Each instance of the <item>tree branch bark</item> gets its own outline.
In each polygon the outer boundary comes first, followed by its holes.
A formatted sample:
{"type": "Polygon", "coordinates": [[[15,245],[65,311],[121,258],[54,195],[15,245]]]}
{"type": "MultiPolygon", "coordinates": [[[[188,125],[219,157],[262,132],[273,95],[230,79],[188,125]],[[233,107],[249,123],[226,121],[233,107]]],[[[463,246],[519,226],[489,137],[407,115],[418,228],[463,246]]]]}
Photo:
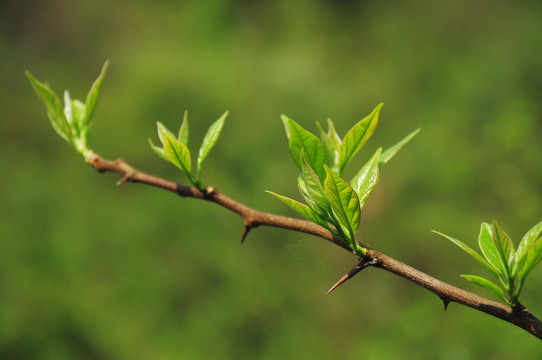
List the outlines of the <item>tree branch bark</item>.
{"type": "MultiPolygon", "coordinates": [[[[210,201],[238,214],[243,219],[245,227],[241,239],[243,241],[251,229],[261,226],[277,227],[314,235],[330,241],[348,251],[353,252],[341,238],[336,237],[327,230],[313,222],[262,212],[251,208],[232,199],[221,193],[212,187],[208,187],[201,191],[195,187],[186,186],[158,177],[138,171],[122,159],[112,160],[105,159],[94,153],[87,157],[87,163],[100,172],[113,172],[121,174],[122,178],[117,184],[128,182],[141,183],[170,191],[182,197],[191,197],[210,201]]],[[[498,318],[515,325],[523,329],[538,338],[542,340],[542,322],[537,318],[526,308],[521,305],[513,307],[493,301],[458,288],[437,279],[373,249],[369,249],[364,259],[365,264],[391,272],[427,289],[437,295],[443,302],[446,310],[449,303],[454,302],[464,305],[498,318]]]]}

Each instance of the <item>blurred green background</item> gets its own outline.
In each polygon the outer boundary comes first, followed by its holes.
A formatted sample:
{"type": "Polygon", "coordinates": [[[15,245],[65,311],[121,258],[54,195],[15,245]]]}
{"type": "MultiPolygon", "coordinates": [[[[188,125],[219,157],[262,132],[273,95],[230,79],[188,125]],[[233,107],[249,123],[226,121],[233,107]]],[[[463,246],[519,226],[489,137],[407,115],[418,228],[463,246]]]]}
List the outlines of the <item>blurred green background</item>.
{"type": "MultiPolygon", "coordinates": [[[[429,231],[435,228],[475,246],[480,223],[497,219],[515,242],[542,217],[542,3],[534,1],[252,1],[37,0],[0,2],[0,128],[0,167],[3,172],[0,189],[0,359],[389,359],[400,358],[433,359],[538,359],[542,350],[540,340],[509,324],[453,303],[445,313],[437,296],[386,272],[368,269],[327,297],[324,292],[357,261],[338,247],[311,236],[269,228],[255,229],[241,247],[242,219],[216,206],[132,183],[116,187],[117,175],[96,173],[52,131],[43,108],[23,73],[26,69],[60,93],[68,87],[73,97],[83,99],[105,60],[112,59],[94,120],[91,148],[107,158],[125,157],[136,168],[184,183],[181,173],[151,153],[146,139],[156,140],[156,120],[177,129],[185,109],[190,112],[192,149],[198,146],[208,126],[229,108],[230,114],[221,138],[205,164],[204,181],[234,198],[260,210],[295,216],[287,207],[263,191],[267,189],[297,198],[296,174],[279,116],[284,113],[312,131],[330,116],[342,135],[380,102],[385,102],[379,128],[345,176],[352,175],[379,146],[388,147],[419,126],[423,131],[382,171],[380,183],[363,212],[358,238],[379,250],[454,285],[495,298],[457,276],[464,273],[489,275],[464,252],[429,231]]],[[[542,317],[542,269],[534,269],[523,293],[523,304],[542,317]]]]}

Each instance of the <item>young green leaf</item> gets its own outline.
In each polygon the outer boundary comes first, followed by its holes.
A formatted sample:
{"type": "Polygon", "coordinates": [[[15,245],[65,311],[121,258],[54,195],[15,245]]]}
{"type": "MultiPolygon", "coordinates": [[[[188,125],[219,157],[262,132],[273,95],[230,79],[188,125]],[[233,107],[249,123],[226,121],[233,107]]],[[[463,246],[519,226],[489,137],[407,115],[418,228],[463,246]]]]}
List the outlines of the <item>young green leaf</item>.
{"type": "Polygon", "coordinates": [[[514,246],[509,236],[503,231],[495,220],[493,222],[493,227],[494,231],[493,236],[493,240],[496,247],[501,261],[505,270],[506,277],[510,278],[511,269],[514,258],[515,253],[514,246]]]}
{"type": "Polygon", "coordinates": [[[163,148],[161,148],[153,144],[151,139],[148,139],[152,150],[161,158],[164,160],[169,162],[169,158],[165,155],[163,148]]]}
{"type": "Polygon", "coordinates": [[[197,177],[201,179],[201,174],[202,164],[205,159],[209,153],[216,143],[221,132],[226,118],[229,112],[230,111],[226,111],[222,116],[211,125],[208,131],[203,140],[202,144],[200,148],[198,157],[197,162],[197,177]]]}
{"type": "Polygon", "coordinates": [[[303,148],[301,154],[302,173],[303,179],[304,189],[309,198],[317,205],[319,209],[317,209],[319,214],[324,214],[331,211],[331,206],[328,199],[327,199],[325,191],[317,175],[314,171],[310,166],[304,157],[303,148]]]}
{"type": "Polygon", "coordinates": [[[188,118],[188,113],[189,112],[185,111],[181,125],[180,130],[179,128],[178,140],[187,146],[188,146],[189,127],[188,118]]]}
{"type": "Polygon", "coordinates": [[[371,136],[376,128],[377,124],[378,124],[379,114],[383,105],[381,102],[373,111],[373,112],[359,122],[350,129],[345,136],[340,146],[339,165],[339,175],[342,174],[345,167],[371,136]]]}
{"type": "Polygon", "coordinates": [[[502,262],[496,245],[493,239],[495,236],[494,229],[489,223],[482,223],[480,232],[478,240],[480,248],[486,260],[501,274],[505,275],[506,273],[505,266],[502,262]]]}
{"type": "Polygon", "coordinates": [[[360,209],[358,196],[352,187],[337,175],[326,165],[323,165],[327,175],[324,184],[324,188],[332,209],[337,217],[342,228],[346,230],[346,234],[350,236],[349,240],[354,241],[354,235],[358,228],[360,219],[360,209]]]}
{"type": "Polygon", "coordinates": [[[379,148],[372,157],[363,167],[353,179],[352,178],[351,184],[353,188],[356,192],[359,198],[360,203],[360,207],[363,207],[369,196],[372,192],[377,182],[378,182],[379,174],[378,160],[380,156],[381,148],[379,148]]]}
{"type": "Polygon", "coordinates": [[[319,129],[320,135],[321,140],[325,147],[326,152],[328,156],[329,164],[331,164],[331,167],[334,172],[338,173],[339,157],[340,146],[342,142],[334,127],[332,120],[328,118],[328,132],[326,133],[323,129],[321,125],[317,121],[317,125],[319,129]]]}
{"type": "Polygon", "coordinates": [[[479,276],[471,275],[462,275],[460,276],[471,282],[477,285],[492,291],[496,294],[503,300],[507,303],[509,303],[509,302],[506,298],[502,289],[498,286],[489,280],[479,276]]]}
{"type": "Polygon", "coordinates": [[[523,263],[527,252],[534,242],[539,236],[542,231],[542,221],[541,221],[528,231],[523,237],[519,245],[515,255],[515,260],[513,272],[514,277],[517,273],[517,272],[523,263]]]}
{"type": "Polygon", "coordinates": [[[519,271],[518,276],[522,285],[525,279],[529,273],[542,259],[542,237],[534,241],[531,246],[526,253],[524,262],[522,267],[519,271]]]}
{"type": "Polygon", "coordinates": [[[299,169],[302,170],[301,161],[301,150],[303,149],[305,158],[317,175],[321,182],[325,179],[325,171],[322,166],[327,163],[327,154],[323,145],[316,136],[303,128],[298,124],[284,115],[281,116],[285,127],[289,143],[289,149],[299,169]]]}
{"type": "Polygon", "coordinates": [[[384,165],[395,156],[398,152],[404,146],[421,131],[421,127],[417,129],[408,135],[400,141],[391,147],[382,152],[379,159],[378,166],[381,167],[384,165]]]}
{"type": "Polygon", "coordinates": [[[110,63],[108,59],[103,66],[100,74],[91,87],[90,91],[87,95],[85,103],[85,115],[81,119],[79,126],[80,129],[88,126],[89,125],[95,110],[96,105],[100,92],[102,83],[110,63]]]}
{"type": "Polygon", "coordinates": [[[26,71],[25,73],[36,93],[41,99],[46,106],[48,117],[53,128],[62,138],[71,144],[73,144],[72,132],[64,113],[60,100],[54,92],[45,84],[38,81],[30,72],[26,71]]]}
{"type": "Polygon", "coordinates": [[[312,210],[306,205],[284,196],[275,193],[270,191],[265,191],[268,193],[275,196],[282,201],[291,208],[307,219],[320,225],[328,229],[329,228],[325,220],[312,210]]]}
{"type": "Polygon", "coordinates": [[[474,250],[461,241],[459,240],[444,234],[434,230],[432,232],[437,234],[449,240],[456,245],[473,257],[476,260],[490,271],[497,277],[499,276],[497,270],[487,261],[474,250]]]}
{"type": "Polygon", "coordinates": [[[182,143],[176,139],[173,135],[164,125],[157,121],[159,136],[163,144],[163,151],[168,160],[183,171],[190,177],[191,163],[191,158],[190,153],[187,147],[182,143]]]}

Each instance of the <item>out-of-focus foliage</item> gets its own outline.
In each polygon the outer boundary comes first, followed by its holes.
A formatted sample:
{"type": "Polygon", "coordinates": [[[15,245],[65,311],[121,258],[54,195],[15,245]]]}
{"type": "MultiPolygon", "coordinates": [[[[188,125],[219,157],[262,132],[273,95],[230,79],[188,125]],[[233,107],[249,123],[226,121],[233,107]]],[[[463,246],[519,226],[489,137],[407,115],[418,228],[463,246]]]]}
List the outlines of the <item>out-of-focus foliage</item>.
{"type": "MultiPolygon", "coordinates": [[[[484,275],[461,251],[429,231],[433,228],[466,240],[478,231],[479,222],[494,219],[516,240],[542,215],[542,109],[539,104],[542,91],[542,4],[526,1],[385,2],[373,1],[280,1],[272,2],[226,1],[34,1],[0,3],[1,138],[0,165],[3,173],[0,191],[0,358],[40,359],[87,358],[353,359],[396,358],[408,353],[413,358],[449,359],[506,358],[536,359],[540,353],[540,341],[521,330],[489,316],[452,304],[445,313],[438,298],[404,280],[376,270],[367,270],[326,298],[325,290],[357,260],[340,248],[309,236],[270,229],[256,229],[240,247],[241,219],[215,206],[132,184],[115,187],[116,176],[96,174],[54,133],[23,72],[27,70],[56,89],[70,89],[72,97],[83,99],[105,58],[112,60],[94,116],[90,147],[106,157],[122,156],[138,168],[183,182],[178,170],[155,157],[146,141],[155,134],[156,121],[176,129],[186,108],[190,111],[191,139],[201,139],[217,115],[230,108],[228,123],[206,164],[204,182],[257,209],[297,216],[263,190],[294,196],[297,170],[291,160],[279,115],[286,113],[306,128],[331,116],[339,133],[343,133],[382,101],[379,129],[352,162],[358,170],[381,144],[386,148],[418,126],[424,130],[382,170],[380,181],[364,208],[358,238],[373,247],[440,278],[470,290],[479,289],[457,278],[457,272],[484,275]]],[[[534,269],[522,294],[522,303],[541,316],[542,272],[534,269]]]]}

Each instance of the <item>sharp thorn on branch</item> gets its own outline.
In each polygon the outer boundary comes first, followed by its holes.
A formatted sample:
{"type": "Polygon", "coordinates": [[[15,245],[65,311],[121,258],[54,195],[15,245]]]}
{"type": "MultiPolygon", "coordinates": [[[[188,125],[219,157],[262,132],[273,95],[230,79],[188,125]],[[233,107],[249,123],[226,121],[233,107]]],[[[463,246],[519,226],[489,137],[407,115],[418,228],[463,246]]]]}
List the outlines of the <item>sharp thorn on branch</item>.
{"type": "Polygon", "coordinates": [[[251,228],[251,226],[249,225],[245,225],[244,230],[242,234],[241,240],[241,244],[243,244],[251,228]]]}
{"type": "Polygon", "coordinates": [[[333,285],[327,293],[327,295],[328,295],[339,286],[354,276],[359,272],[368,266],[372,264],[372,261],[368,261],[367,259],[363,259],[353,268],[333,285]]]}

